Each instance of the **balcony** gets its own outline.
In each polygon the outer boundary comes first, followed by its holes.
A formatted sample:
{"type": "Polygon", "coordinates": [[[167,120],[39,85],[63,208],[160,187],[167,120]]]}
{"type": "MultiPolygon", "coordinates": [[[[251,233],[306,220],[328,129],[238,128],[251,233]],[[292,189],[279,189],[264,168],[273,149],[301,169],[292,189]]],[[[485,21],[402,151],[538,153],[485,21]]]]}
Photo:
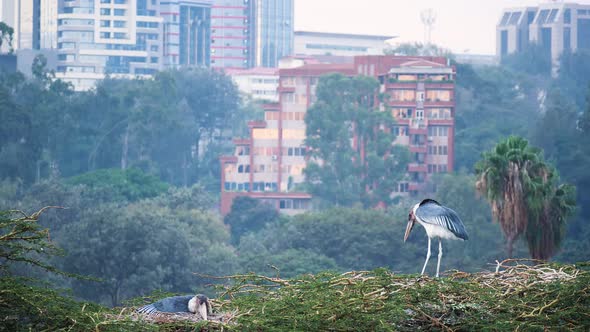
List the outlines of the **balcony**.
{"type": "Polygon", "coordinates": [[[429,89],[454,89],[454,83],[450,82],[445,82],[443,81],[439,82],[433,81],[429,81],[431,82],[426,82],[426,88],[429,89]]]}
{"type": "Polygon", "coordinates": [[[249,145],[251,144],[251,140],[248,138],[234,138],[233,141],[234,144],[237,145],[249,145]]]}
{"type": "Polygon", "coordinates": [[[414,163],[410,163],[409,165],[408,163],[408,172],[413,173],[427,173],[428,170],[427,165],[427,164],[414,163]]]}
{"type": "Polygon", "coordinates": [[[417,81],[403,81],[391,80],[391,79],[387,81],[386,86],[387,89],[391,89],[398,88],[396,89],[403,88],[407,88],[416,89],[417,85],[417,81]]]}
{"type": "Polygon", "coordinates": [[[280,110],[280,104],[278,103],[265,103],[267,104],[263,104],[262,106],[264,110],[274,111],[276,110],[280,110]]]}
{"type": "Polygon", "coordinates": [[[295,92],[296,89],[295,86],[279,86],[278,88],[278,92],[280,93],[284,92],[291,93],[295,92]]]}
{"type": "Polygon", "coordinates": [[[266,125],[266,121],[250,121],[246,124],[248,124],[248,127],[253,128],[266,128],[267,124],[266,125]]]}
{"type": "Polygon", "coordinates": [[[388,104],[390,107],[416,107],[417,102],[415,101],[417,100],[390,100],[389,99],[388,104]]]}
{"type": "Polygon", "coordinates": [[[426,127],[414,127],[410,126],[408,129],[408,133],[411,135],[427,135],[428,133],[428,131],[426,127]]]}
{"type": "Polygon", "coordinates": [[[427,147],[425,144],[423,145],[410,145],[409,147],[409,151],[412,153],[427,153],[428,148],[427,147]]]}
{"type": "Polygon", "coordinates": [[[426,99],[424,102],[424,106],[427,107],[454,107],[455,105],[455,101],[452,99],[448,101],[439,100],[435,99],[426,99]]]}
{"type": "Polygon", "coordinates": [[[429,125],[447,125],[452,126],[454,123],[454,119],[450,118],[446,119],[429,119],[428,122],[429,125]]]}

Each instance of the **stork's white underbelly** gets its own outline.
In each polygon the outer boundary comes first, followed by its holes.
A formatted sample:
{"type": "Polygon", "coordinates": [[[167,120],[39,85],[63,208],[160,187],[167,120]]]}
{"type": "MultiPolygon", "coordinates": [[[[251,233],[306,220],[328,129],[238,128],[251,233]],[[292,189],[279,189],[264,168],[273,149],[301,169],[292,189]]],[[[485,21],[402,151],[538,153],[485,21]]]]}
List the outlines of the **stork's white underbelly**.
{"type": "Polygon", "coordinates": [[[434,237],[445,239],[449,239],[456,240],[460,239],[447,229],[441,226],[427,223],[422,223],[420,224],[424,227],[429,238],[436,238],[434,237]]]}

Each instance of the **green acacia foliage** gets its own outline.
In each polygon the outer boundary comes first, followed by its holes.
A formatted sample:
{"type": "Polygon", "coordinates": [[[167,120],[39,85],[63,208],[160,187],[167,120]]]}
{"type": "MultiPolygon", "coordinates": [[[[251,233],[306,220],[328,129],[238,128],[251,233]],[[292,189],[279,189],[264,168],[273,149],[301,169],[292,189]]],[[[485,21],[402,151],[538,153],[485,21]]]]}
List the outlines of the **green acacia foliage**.
{"type": "Polygon", "coordinates": [[[224,308],[238,311],[237,325],[229,325],[224,327],[237,331],[449,331],[576,330],[586,330],[590,324],[590,295],[587,287],[590,277],[587,267],[567,265],[546,264],[538,266],[518,265],[500,269],[499,273],[488,272],[473,274],[462,272],[451,273],[450,278],[439,279],[419,278],[395,274],[385,269],[378,269],[371,271],[352,271],[344,273],[324,273],[289,279],[271,279],[253,275],[235,276],[235,287],[228,287],[228,299],[224,304],[224,308]],[[241,296],[230,296],[239,292],[241,296]]]}
{"type": "Polygon", "coordinates": [[[567,184],[560,185],[557,171],[551,166],[545,162],[540,149],[528,146],[528,141],[520,137],[510,137],[500,142],[493,150],[484,154],[483,159],[475,166],[478,178],[477,189],[490,203],[492,214],[499,223],[507,240],[508,257],[512,257],[512,247],[515,240],[520,236],[525,234],[531,257],[538,259],[547,259],[554,255],[560,246],[565,233],[565,224],[568,217],[572,215],[575,207],[575,187],[567,184]]]}
{"type": "Polygon", "coordinates": [[[361,204],[365,207],[372,207],[381,202],[387,204],[391,202],[391,194],[404,175],[409,159],[409,152],[404,148],[392,145],[396,137],[389,132],[395,122],[390,112],[379,111],[377,102],[379,83],[375,79],[367,77],[347,77],[340,74],[333,74],[321,77],[316,90],[317,100],[307,113],[305,118],[306,126],[306,144],[310,149],[310,159],[305,170],[306,182],[310,192],[324,205],[350,206],[356,204],[361,204]]]}

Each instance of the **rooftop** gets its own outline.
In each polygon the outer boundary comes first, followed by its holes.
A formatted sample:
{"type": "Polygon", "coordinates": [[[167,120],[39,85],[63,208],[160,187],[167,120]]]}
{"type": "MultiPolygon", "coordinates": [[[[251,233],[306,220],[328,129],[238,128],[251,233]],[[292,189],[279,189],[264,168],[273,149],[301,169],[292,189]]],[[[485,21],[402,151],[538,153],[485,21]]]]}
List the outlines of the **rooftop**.
{"type": "Polygon", "coordinates": [[[363,39],[368,39],[384,41],[398,37],[396,36],[373,35],[357,34],[339,33],[325,32],[301,31],[295,31],[294,34],[296,36],[305,36],[324,37],[328,38],[363,39]]]}

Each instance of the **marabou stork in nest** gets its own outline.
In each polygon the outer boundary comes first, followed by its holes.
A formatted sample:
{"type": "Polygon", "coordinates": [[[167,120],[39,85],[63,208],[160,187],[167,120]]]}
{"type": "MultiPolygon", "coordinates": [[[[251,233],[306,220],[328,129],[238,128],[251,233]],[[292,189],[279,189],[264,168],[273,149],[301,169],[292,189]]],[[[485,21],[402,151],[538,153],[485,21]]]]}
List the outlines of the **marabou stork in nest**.
{"type": "Polygon", "coordinates": [[[165,298],[151,304],[140,307],[137,311],[148,316],[156,315],[160,313],[188,313],[199,314],[203,320],[207,320],[207,316],[211,314],[211,308],[207,296],[200,294],[195,295],[177,296],[165,298]]]}
{"type": "Polygon", "coordinates": [[[421,202],[416,204],[409,213],[407,226],[404,238],[405,243],[416,221],[425,228],[428,239],[428,249],[425,262],[421,274],[424,274],[427,264],[431,255],[431,238],[438,238],[439,243],[438,260],[436,273],[436,277],[439,277],[439,272],[442,255],[442,239],[467,240],[468,236],[464,225],[456,212],[449,208],[441,205],[436,201],[432,199],[425,199],[421,202]]]}

